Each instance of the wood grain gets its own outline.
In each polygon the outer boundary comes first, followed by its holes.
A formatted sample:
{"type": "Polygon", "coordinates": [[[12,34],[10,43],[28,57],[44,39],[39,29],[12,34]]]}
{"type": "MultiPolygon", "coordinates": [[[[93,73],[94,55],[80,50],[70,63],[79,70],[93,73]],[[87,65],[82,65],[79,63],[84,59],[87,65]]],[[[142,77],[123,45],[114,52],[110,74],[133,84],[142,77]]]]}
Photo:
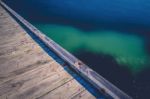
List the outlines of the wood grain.
{"type": "Polygon", "coordinates": [[[40,46],[36,43],[32,39],[26,32],[9,14],[0,6],[0,99],[33,99],[38,98],[43,99],[48,99],[52,98],[56,99],[60,98],[63,99],[70,98],[76,96],[81,93],[82,93],[83,89],[86,93],[88,97],[89,96],[92,95],[87,91],[86,91],[84,87],[79,83],[68,73],[64,70],[64,67],[59,64],[43,50],[40,46]]]}

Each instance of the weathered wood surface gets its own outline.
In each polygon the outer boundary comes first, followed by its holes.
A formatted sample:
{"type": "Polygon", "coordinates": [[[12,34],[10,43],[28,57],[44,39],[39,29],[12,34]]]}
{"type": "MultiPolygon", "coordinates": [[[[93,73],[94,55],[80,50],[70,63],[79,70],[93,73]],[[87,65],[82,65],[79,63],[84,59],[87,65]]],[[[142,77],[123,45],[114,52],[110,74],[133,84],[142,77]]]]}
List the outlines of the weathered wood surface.
{"type": "Polygon", "coordinates": [[[0,6],[0,99],[32,99],[36,98],[45,99],[67,99],[74,98],[91,99],[96,98],[93,96],[81,85],[70,75],[66,72],[62,66],[61,66],[53,59],[44,52],[31,38],[11,16],[0,6]]]}
{"type": "Polygon", "coordinates": [[[87,80],[100,91],[104,94],[108,94],[106,95],[116,99],[133,99],[125,93],[123,92],[115,86],[105,79],[100,75],[91,69],[85,64],[78,59],[73,55],[64,49],[59,45],[51,39],[49,38],[40,31],[30,23],[18,14],[12,9],[3,2],[1,2],[1,5],[3,5],[3,7],[7,9],[14,17],[26,27],[43,42],[60,57],[69,64],[71,64],[68,66],[74,69],[74,70],[80,74],[80,76],[84,77],[87,80]]]}

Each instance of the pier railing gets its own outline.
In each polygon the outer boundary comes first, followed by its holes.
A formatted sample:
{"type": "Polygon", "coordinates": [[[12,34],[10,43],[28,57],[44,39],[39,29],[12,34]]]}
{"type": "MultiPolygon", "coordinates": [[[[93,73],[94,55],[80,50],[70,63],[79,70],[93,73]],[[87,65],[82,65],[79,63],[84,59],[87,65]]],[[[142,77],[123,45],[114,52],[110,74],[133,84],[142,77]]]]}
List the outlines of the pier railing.
{"type": "Polygon", "coordinates": [[[132,98],[125,93],[112,84],[97,73],[90,68],[85,64],[74,56],[59,45],[56,43],[51,39],[45,35],[35,27],[27,21],[13,10],[4,3],[5,2],[0,1],[0,4],[10,13],[16,18],[26,27],[36,35],[40,39],[51,49],[60,57],[68,63],[71,67],[72,68],[77,72],[83,77],[87,80],[93,85],[100,91],[105,94],[106,94],[115,99],[130,99],[132,98]]]}

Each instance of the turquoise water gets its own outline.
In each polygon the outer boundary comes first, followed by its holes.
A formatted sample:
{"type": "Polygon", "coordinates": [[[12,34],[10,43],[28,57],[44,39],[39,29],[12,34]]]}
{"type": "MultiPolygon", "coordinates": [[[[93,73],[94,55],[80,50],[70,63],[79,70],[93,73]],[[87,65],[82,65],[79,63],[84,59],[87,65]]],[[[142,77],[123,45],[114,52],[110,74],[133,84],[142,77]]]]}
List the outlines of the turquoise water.
{"type": "Polygon", "coordinates": [[[82,31],[76,28],[69,26],[56,25],[48,24],[36,24],[34,25],[38,28],[49,37],[51,38],[62,46],[66,49],[72,53],[74,53],[78,52],[78,50],[82,49],[86,49],[90,52],[96,53],[100,53],[107,54],[113,56],[118,63],[118,64],[125,65],[129,70],[135,74],[147,68],[148,68],[149,65],[147,64],[150,64],[150,58],[148,54],[144,48],[144,38],[141,37],[136,35],[130,35],[124,34],[120,32],[110,31],[103,31],[99,30],[90,32],[90,33],[82,31]]]}
{"type": "Polygon", "coordinates": [[[7,0],[6,3],[17,12],[40,30],[49,37],[59,44],[78,58],[87,64],[91,68],[122,90],[136,99],[150,99],[150,77],[147,75],[150,75],[150,11],[150,1],[146,0],[98,0],[7,0]]]}

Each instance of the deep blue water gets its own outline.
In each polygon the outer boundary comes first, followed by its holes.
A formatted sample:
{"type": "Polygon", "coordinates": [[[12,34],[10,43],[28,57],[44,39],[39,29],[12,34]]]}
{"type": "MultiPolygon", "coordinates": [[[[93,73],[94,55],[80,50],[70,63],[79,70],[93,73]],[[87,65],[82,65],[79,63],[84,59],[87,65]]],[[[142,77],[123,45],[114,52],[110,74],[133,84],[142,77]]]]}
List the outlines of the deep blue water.
{"type": "MultiPolygon", "coordinates": [[[[69,38],[74,32],[74,28],[80,30],[79,34],[87,35],[88,34],[92,35],[97,33],[92,31],[114,31],[123,35],[134,35],[138,36],[142,38],[144,42],[143,48],[147,56],[150,56],[150,39],[149,41],[150,35],[150,1],[148,0],[90,0],[5,0],[8,5],[26,19],[50,37],[55,40],[55,36],[52,35],[58,35],[57,32],[54,34],[50,33],[51,31],[55,32],[51,25],[55,24],[59,30],[59,32],[64,32],[62,31],[65,25],[65,31],[71,31],[69,36],[65,37],[65,39],[69,38]],[[69,30],[69,26],[74,27],[69,30]],[[59,29],[60,26],[64,26],[59,29]],[[45,27],[47,25],[50,27],[45,27]],[[44,29],[43,27],[44,24],[44,29]]],[[[113,55],[109,53],[108,54],[104,53],[97,53],[96,51],[99,50],[99,47],[95,47],[88,46],[84,43],[77,49],[73,47],[74,49],[70,49],[63,44],[61,45],[71,52],[80,59],[89,65],[93,69],[103,76],[118,87],[133,97],[137,99],[150,99],[150,68],[143,69],[139,72],[135,74],[129,70],[125,64],[119,64],[113,55]],[[75,50],[77,51],[71,51],[75,50]]],[[[88,38],[86,36],[81,39],[90,40],[92,36],[88,38]]],[[[95,35],[95,39],[92,39],[95,43],[102,43],[95,41],[97,39],[95,35]]],[[[113,45],[111,49],[116,48],[117,45],[113,45]]],[[[150,66],[150,64],[146,64],[146,68],[150,66]]],[[[127,42],[122,42],[123,46],[127,42]]],[[[92,44],[94,45],[92,41],[88,44],[92,44]]],[[[56,40],[57,43],[62,43],[56,40]]],[[[141,56],[138,54],[137,58],[141,56]]],[[[72,43],[71,39],[68,40],[72,43]]],[[[116,37],[122,37],[121,35],[116,37]]],[[[135,60],[138,61],[143,61],[141,60],[135,60]]],[[[74,39],[77,40],[81,40],[79,39],[74,39]]],[[[74,44],[74,40],[73,42],[72,44],[74,44]]],[[[104,48],[100,48],[100,50],[102,49],[104,48]]],[[[119,53],[119,49],[117,49],[119,53]]],[[[128,43],[128,38],[127,41],[128,43]]],[[[139,44],[134,44],[137,45],[139,44]]]]}

